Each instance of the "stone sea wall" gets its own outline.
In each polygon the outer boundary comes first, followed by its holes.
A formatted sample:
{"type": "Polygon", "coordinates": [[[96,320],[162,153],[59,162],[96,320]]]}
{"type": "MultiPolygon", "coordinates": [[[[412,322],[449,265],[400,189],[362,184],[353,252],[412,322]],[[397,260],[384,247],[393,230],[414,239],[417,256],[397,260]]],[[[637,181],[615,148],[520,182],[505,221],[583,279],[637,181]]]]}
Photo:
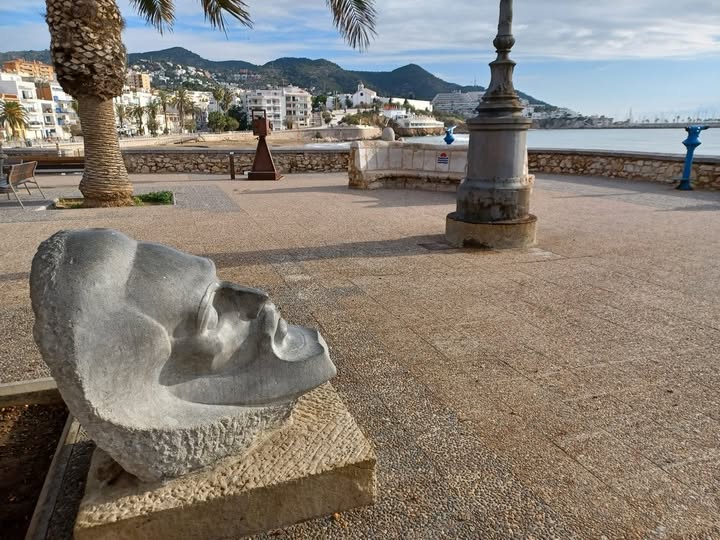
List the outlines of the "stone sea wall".
{"type": "MultiPolygon", "coordinates": [[[[467,146],[451,145],[410,144],[399,142],[365,141],[352,143],[350,151],[343,149],[323,149],[287,148],[272,150],[276,166],[282,173],[325,172],[349,172],[349,186],[361,189],[388,187],[453,191],[464,177],[467,165],[467,146]]],[[[682,173],[684,157],[679,155],[580,150],[534,149],[529,151],[529,168],[531,173],[564,174],[582,176],[598,176],[675,184],[682,173]]],[[[152,147],[124,149],[123,153],[129,173],[202,173],[229,174],[229,149],[163,148],[152,147]]],[[[720,190],[720,157],[695,157],[692,176],[694,188],[720,190]]],[[[255,149],[234,150],[236,171],[240,175],[251,168],[255,149]]]]}
{"type": "Polygon", "coordinates": [[[443,127],[429,128],[411,128],[395,127],[394,130],[398,136],[407,137],[430,136],[440,136],[445,134],[445,130],[443,127]]]}
{"type": "MultiPolygon", "coordinates": [[[[436,190],[455,190],[465,174],[467,165],[467,146],[425,145],[405,144],[401,142],[385,143],[372,141],[351,144],[349,176],[349,186],[357,189],[400,188],[436,190]],[[447,163],[439,157],[444,153],[448,155],[447,163]]],[[[682,173],[685,156],[678,155],[586,150],[532,149],[528,151],[529,169],[530,173],[564,174],[582,176],[596,176],[676,184],[682,173]]],[[[720,158],[708,157],[696,157],[692,169],[693,186],[698,189],[720,190],[720,158]]]]}
{"type": "MultiPolygon", "coordinates": [[[[205,149],[145,148],[123,150],[123,156],[129,173],[205,173],[229,175],[229,150],[205,149]]],[[[348,170],[349,151],[341,149],[299,149],[277,149],[272,151],[275,166],[282,173],[324,172],[344,172],[348,170]]],[[[255,153],[255,149],[234,150],[235,169],[238,176],[251,169],[255,153]]]]}
{"type": "MultiPolygon", "coordinates": [[[[583,176],[602,176],[612,178],[659,182],[669,184],[675,184],[681,176],[684,163],[684,156],[678,155],[643,153],[630,153],[609,151],[539,149],[529,150],[529,167],[531,172],[536,173],[565,174],[583,176]]],[[[692,172],[693,186],[699,189],[720,190],[720,158],[708,157],[695,157],[692,172]]]]}

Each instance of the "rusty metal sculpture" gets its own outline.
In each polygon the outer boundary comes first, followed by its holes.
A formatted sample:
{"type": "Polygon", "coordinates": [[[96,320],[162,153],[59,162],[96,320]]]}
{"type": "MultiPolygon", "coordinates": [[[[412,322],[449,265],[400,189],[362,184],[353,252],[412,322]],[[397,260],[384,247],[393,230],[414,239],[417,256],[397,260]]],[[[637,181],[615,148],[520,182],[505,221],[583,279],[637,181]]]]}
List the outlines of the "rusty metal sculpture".
{"type": "Polygon", "coordinates": [[[258,136],[258,143],[252,169],[248,174],[248,180],[279,180],[283,177],[275,167],[271,153],[266,141],[266,137],[271,134],[271,126],[265,110],[253,109],[251,113],[252,126],[254,135],[258,136]]]}

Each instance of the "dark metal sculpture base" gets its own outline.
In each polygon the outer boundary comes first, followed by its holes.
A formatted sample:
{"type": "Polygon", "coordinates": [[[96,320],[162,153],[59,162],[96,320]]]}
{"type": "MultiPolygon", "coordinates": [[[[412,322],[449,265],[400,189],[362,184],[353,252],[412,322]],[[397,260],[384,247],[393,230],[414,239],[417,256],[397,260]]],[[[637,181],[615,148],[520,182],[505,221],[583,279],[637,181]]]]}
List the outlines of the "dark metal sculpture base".
{"type": "Polygon", "coordinates": [[[282,179],[283,175],[276,171],[272,172],[250,172],[246,175],[248,180],[257,180],[261,181],[263,180],[268,181],[266,180],[274,181],[282,179]]]}
{"type": "Polygon", "coordinates": [[[261,135],[259,138],[252,169],[247,176],[248,180],[279,180],[283,177],[276,168],[269,148],[266,141],[266,137],[261,135]]]}

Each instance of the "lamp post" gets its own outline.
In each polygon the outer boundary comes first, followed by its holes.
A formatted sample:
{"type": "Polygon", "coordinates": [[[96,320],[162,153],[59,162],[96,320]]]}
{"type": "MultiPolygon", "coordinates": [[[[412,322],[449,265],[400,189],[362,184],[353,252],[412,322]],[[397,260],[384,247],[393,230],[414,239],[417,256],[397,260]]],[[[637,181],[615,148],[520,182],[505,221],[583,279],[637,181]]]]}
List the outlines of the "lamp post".
{"type": "Polygon", "coordinates": [[[515,41],[512,32],[512,0],[501,0],[498,33],[493,43],[497,52],[497,59],[490,63],[491,82],[477,109],[477,116],[467,121],[469,132],[467,176],[458,188],[456,211],[449,214],[446,221],[446,237],[449,243],[458,247],[501,248],[525,247],[534,244],[537,218],[529,213],[530,197],[534,176],[528,174],[527,133],[532,121],[522,115],[523,107],[514,88],[512,78],[515,64],[508,56],[515,41]]]}

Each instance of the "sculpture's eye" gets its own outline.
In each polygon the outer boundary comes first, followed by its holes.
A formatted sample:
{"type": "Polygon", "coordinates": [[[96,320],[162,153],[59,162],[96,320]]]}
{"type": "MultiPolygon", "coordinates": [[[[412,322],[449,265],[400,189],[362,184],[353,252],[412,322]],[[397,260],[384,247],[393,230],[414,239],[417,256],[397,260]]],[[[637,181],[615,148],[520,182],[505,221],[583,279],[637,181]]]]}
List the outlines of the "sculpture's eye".
{"type": "Polygon", "coordinates": [[[207,289],[199,305],[196,320],[196,330],[200,333],[216,328],[218,324],[219,318],[218,313],[214,306],[214,304],[216,293],[219,287],[219,283],[213,283],[207,289]]]}
{"type": "Polygon", "coordinates": [[[219,317],[217,310],[211,305],[209,308],[204,330],[211,330],[215,329],[218,325],[219,317]]]}

